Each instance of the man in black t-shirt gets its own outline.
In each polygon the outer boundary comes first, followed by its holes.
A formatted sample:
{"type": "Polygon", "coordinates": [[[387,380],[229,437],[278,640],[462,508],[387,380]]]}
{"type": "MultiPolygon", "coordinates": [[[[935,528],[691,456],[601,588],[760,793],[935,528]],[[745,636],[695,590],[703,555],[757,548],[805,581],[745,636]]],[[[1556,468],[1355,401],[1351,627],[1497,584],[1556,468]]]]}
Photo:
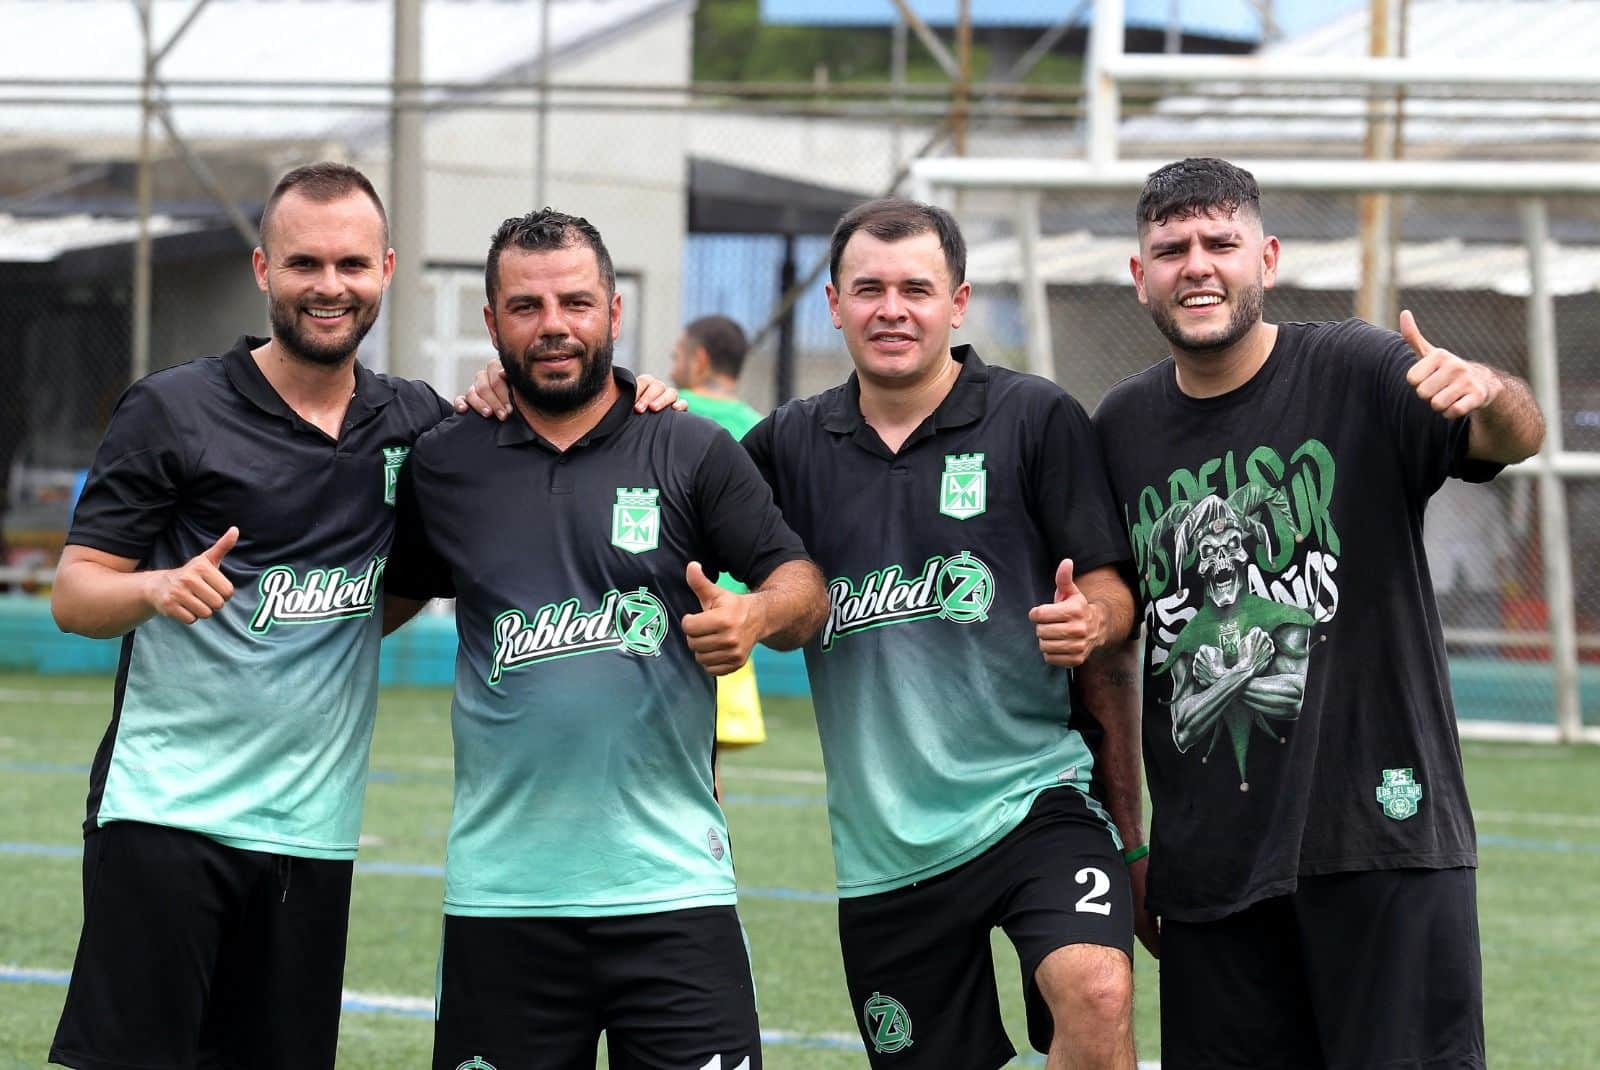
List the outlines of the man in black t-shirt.
{"type": "Polygon", "coordinates": [[[1400,1066],[1481,1067],[1484,1059],[1474,869],[1477,862],[1440,629],[1422,543],[1423,507],[1448,476],[1481,482],[1539,449],[1544,425],[1524,382],[1429,344],[1406,311],[1398,334],[1362,322],[1269,324],[1262,319],[1263,292],[1273,285],[1280,243],[1263,232],[1255,179],[1225,161],[1192,158],[1154,172],[1138,203],[1139,250],[1130,263],[1138,297],[1171,345],[1171,356],[1110,390],[1095,415],[1114,491],[1133,543],[1145,629],[1143,744],[1153,809],[1147,910],[1160,917],[1163,1065],[1170,1067],[1400,1066]]]}

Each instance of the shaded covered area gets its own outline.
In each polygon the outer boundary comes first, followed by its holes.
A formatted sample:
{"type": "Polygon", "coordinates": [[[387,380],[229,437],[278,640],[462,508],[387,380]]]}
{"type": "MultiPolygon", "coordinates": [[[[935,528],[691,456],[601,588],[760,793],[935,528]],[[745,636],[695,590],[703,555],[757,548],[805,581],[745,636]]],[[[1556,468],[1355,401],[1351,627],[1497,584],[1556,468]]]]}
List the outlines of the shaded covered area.
{"type": "Polygon", "coordinates": [[[779,404],[796,395],[796,353],[795,308],[783,304],[784,298],[812,263],[801,263],[797,251],[801,239],[829,235],[841,215],[870,197],[860,192],[800,181],[708,159],[690,157],[688,186],[690,247],[688,273],[694,276],[728,267],[711,262],[716,256],[715,248],[693,242],[694,235],[769,235],[781,239],[781,253],[768,286],[759,279],[763,267],[771,270],[773,265],[737,266],[733,269],[747,277],[738,281],[746,307],[722,307],[716,311],[750,323],[753,344],[757,333],[780,311],[775,325],[774,398],[779,404]]]}
{"type": "MultiPolygon", "coordinates": [[[[52,564],[63,537],[77,475],[88,464],[109,417],[130,378],[133,258],[138,225],[132,205],[113,200],[33,201],[0,210],[0,583],[9,567],[24,571],[32,564],[52,564]]],[[[151,218],[152,260],[156,281],[152,331],[152,365],[157,368],[225,347],[243,330],[259,330],[264,317],[241,237],[211,204],[158,204],[151,218]]]]}

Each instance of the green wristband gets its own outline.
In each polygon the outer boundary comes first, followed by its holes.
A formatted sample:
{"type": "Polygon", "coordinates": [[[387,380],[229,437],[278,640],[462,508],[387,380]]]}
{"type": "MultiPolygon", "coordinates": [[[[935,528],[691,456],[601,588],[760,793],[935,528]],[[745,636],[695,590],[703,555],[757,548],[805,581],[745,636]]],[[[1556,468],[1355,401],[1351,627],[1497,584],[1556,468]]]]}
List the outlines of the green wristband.
{"type": "Polygon", "coordinates": [[[1146,857],[1150,851],[1150,845],[1146,843],[1125,852],[1123,856],[1126,864],[1131,865],[1146,857]]]}

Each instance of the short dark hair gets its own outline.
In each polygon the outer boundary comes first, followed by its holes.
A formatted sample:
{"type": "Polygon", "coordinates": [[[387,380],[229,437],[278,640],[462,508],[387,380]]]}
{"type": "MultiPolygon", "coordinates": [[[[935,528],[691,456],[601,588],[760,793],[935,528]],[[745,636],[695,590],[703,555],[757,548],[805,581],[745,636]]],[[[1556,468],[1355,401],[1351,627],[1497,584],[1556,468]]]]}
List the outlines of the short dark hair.
{"type": "Polygon", "coordinates": [[[594,252],[608,301],[615,291],[615,274],[612,260],[599,232],[587,219],[546,208],[504,220],[492,237],[485,268],[486,293],[489,306],[495,306],[498,289],[498,264],[502,250],[509,246],[528,252],[552,251],[577,245],[586,245],[594,252]]]}
{"type": "Polygon", "coordinates": [[[1163,224],[1173,218],[1182,219],[1215,212],[1231,215],[1242,209],[1260,219],[1260,191],[1254,175],[1220,158],[1188,158],[1160,168],[1148,177],[1136,207],[1137,226],[1141,234],[1149,226],[1163,224]]]}
{"type": "Polygon", "coordinates": [[[294,168],[281,177],[266,202],[260,220],[259,231],[263,248],[267,245],[270,221],[278,204],[286,194],[292,191],[315,203],[325,204],[357,192],[365,194],[375,207],[382,224],[384,246],[387,251],[390,236],[386,211],[370,180],[360,171],[348,165],[330,161],[322,161],[294,168]]]}
{"type": "Polygon", "coordinates": [[[741,372],[749,346],[745,333],[735,321],[725,316],[713,315],[699,318],[686,325],[684,333],[691,343],[705,349],[712,371],[737,380],[741,372]]]}
{"type": "Polygon", "coordinates": [[[902,197],[886,197],[866,202],[847,212],[837,223],[832,235],[830,247],[830,278],[836,288],[839,282],[839,269],[844,249],[851,237],[860,229],[881,241],[893,242],[930,232],[937,234],[951,280],[952,289],[958,288],[965,280],[966,246],[958,225],[950,213],[939,207],[902,197]]]}

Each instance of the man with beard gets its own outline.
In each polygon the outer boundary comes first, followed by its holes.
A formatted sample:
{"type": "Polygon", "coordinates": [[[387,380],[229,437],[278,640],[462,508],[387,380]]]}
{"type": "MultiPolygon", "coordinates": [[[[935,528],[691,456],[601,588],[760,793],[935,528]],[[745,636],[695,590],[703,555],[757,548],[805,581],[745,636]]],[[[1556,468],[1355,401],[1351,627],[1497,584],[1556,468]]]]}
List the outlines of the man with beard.
{"type": "Polygon", "coordinates": [[[1150,175],[1137,206],[1139,252],[1129,262],[1138,297],[1170,345],[1170,357],[1114,387],[1094,415],[1119,508],[1130,528],[1146,625],[1142,743],[1154,809],[1147,908],[1160,918],[1162,1064],[1173,1068],[1484,1066],[1473,822],[1465,791],[1444,648],[1422,543],[1423,508],[1448,476],[1481,482],[1540,448],[1544,422],[1520,379],[1431,345],[1405,311],[1397,334],[1362,322],[1272,324],[1263,320],[1264,291],[1274,284],[1281,243],[1264,232],[1254,177],[1221,159],[1184,159],[1150,175]]]}
{"type": "Polygon", "coordinates": [[[51,1061],[79,1068],[228,1066],[333,1067],[337,1034],[349,896],[376,699],[383,582],[392,539],[396,478],[414,439],[450,412],[429,386],[373,373],[356,360],[357,347],[374,322],[395,264],[383,207],[367,178],[350,167],[322,162],[285,174],[265,205],[253,271],[269,302],[271,337],[243,337],[228,352],[154,373],[128,389],[116,408],[80,499],[53,590],[52,609],[62,630],[123,640],[111,723],[92,766],[84,849],[84,926],[51,1061]]]}
{"type": "Polygon", "coordinates": [[[603,1029],[613,1065],[758,1070],[762,1063],[750,966],[739,923],[727,825],[711,788],[716,699],[712,679],[744,665],[755,642],[791,649],[810,637],[826,613],[821,577],[779,515],[756,467],[727,433],[705,419],[675,412],[645,421],[631,412],[632,377],[611,364],[623,314],[610,257],[598,232],[584,219],[546,209],[504,222],[487,257],[485,321],[510,385],[513,414],[503,423],[464,415],[420,437],[400,486],[401,521],[390,589],[411,597],[454,596],[460,650],[452,711],[456,794],[447,851],[440,986],[433,1066],[447,1070],[466,1066],[592,1068],[603,1029]],[[752,587],[742,596],[716,586],[711,578],[724,568],[752,587]]]}

